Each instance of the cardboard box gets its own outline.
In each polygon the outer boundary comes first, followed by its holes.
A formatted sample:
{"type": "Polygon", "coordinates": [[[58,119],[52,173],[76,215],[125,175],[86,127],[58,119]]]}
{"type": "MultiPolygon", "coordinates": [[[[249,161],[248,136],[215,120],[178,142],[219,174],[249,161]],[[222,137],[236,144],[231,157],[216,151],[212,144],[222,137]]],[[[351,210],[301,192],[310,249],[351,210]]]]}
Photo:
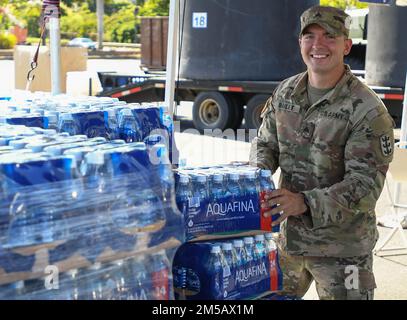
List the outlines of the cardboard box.
{"type": "MultiPolygon", "coordinates": [[[[66,92],[66,82],[67,72],[72,71],[85,71],[87,68],[87,60],[88,54],[86,48],[74,47],[61,47],[61,72],[60,76],[61,90],[62,94],[66,92]]],[[[26,89],[27,81],[27,74],[30,69],[32,59],[35,53],[36,46],[16,46],[14,50],[15,72],[15,89],[26,89]]],[[[49,47],[41,46],[40,49],[38,59],[38,66],[34,72],[35,78],[32,82],[29,88],[30,91],[44,91],[51,92],[50,50],[49,47]]]]}

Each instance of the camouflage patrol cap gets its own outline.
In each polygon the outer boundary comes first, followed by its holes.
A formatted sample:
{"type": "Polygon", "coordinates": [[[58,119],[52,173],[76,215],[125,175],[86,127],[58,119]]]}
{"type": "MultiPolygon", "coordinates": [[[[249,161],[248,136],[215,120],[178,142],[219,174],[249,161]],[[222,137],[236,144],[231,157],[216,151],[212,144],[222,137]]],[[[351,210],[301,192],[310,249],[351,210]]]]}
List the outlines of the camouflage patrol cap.
{"type": "Polygon", "coordinates": [[[309,25],[314,24],[318,24],[331,34],[335,36],[345,35],[347,38],[349,35],[349,30],[351,21],[351,17],[342,10],[338,8],[325,6],[313,6],[305,11],[301,16],[301,28],[300,37],[304,31],[309,25]]]}

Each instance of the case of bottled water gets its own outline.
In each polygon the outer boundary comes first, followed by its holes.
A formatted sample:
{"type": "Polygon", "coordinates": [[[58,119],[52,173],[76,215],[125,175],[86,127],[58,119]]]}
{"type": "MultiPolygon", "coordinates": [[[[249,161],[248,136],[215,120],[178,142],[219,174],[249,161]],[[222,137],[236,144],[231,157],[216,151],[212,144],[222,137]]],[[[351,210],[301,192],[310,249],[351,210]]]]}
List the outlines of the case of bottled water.
{"type": "Polygon", "coordinates": [[[255,238],[251,237],[218,240],[211,242],[196,242],[183,244],[177,251],[173,264],[174,288],[175,298],[181,300],[203,300],[207,299],[224,300],[256,299],[282,289],[282,275],[278,261],[277,247],[269,234],[266,238],[262,233],[255,238]]]}
{"type": "Polygon", "coordinates": [[[266,218],[263,214],[266,209],[261,208],[261,202],[268,191],[274,190],[274,184],[270,170],[263,170],[238,163],[226,165],[209,167],[183,168],[176,171],[176,198],[178,207],[184,216],[186,233],[186,237],[188,241],[213,239],[258,231],[278,231],[271,226],[272,218],[266,218]]]}

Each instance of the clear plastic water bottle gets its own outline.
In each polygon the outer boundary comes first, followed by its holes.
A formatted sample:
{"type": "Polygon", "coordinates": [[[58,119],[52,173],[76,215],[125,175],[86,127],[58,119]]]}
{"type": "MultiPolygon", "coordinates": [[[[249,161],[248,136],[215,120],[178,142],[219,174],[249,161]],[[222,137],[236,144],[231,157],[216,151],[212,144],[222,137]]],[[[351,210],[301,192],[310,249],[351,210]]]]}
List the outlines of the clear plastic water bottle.
{"type": "Polygon", "coordinates": [[[224,242],[226,243],[222,243],[222,251],[223,259],[222,263],[223,269],[223,277],[227,277],[231,275],[231,269],[236,267],[236,266],[233,255],[233,248],[232,243],[228,242],[224,242]]]}
{"type": "Polygon", "coordinates": [[[221,174],[214,174],[212,177],[212,185],[210,191],[210,196],[213,202],[216,202],[221,200],[225,198],[226,195],[223,184],[223,180],[224,176],[221,174]]]}
{"type": "Polygon", "coordinates": [[[67,133],[71,136],[79,134],[79,132],[77,130],[75,122],[73,118],[72,114],[68,113],[64,113],[60,115],[58,125],[58,131],[67,133]]]}
{"type": "Polygon", "coordinates": [[[138,124],[131,110],[132,109],[124,108],[119,113],[119,125],[120,139],[122,139],[126,141],[127,142],[134,142],[141,141],[140,133],[140,129],[138,124]]]}
{"type": "Polygon", "coordinates": [[[101,280],[102,267],[101,263],[97,262],[90,267],[86,269],[86,276],[85,274],[86,279],[83,280],[85,280],[87,284],[86,288],[87,290],[85,294],[86,300],[103,300],[105,299],[104,294],[104,286],[101,280]]]}
{"type": "Polygon", "coordinates": [[[118,139],[120,136],[119,128],[119,124],[117,120],[116,111],[114,108],[108,108],[104,110],[105,124],[107,128],[107,138],[110,140],[118,139]]]}
{"type": "Polygon", "coordinates": [[[274,190],[275,188],[272,178],[272,174],[271,170],[267,170],[263,169],[260,172],[260,192],[265,192],[274,190]]]}
{"type": "Polygon", "coordinates": [[[234,260],[236,261],[236,266],[239,267],[243,266],[246,262],[247,258],[246,257],[246,252],[245,252],[243,240],[239,239],[237,239],[233,241],[233,245],[234,249],[233,252],[235,256],[234,260]]]}
{"type": "Polygon", "coordinates": [[[223,258],[222,256],[221,247],[218,245],[212,245],[210,253],[210,256],[208,260],[208,270],[210,279],[207,280],[211,282],[211,288],[216,292],[215,296],[219,295],[223,295],[223,292],[221,292],[222,288],[222,281],[223,273],[222,262],[223,258]]]}
{"type": "Polygon", "coordinates": [[[228,174],[228,178],[227,191],[233,198],[238,197],[242,195],[242,191],[239,180],[239,175],[237,172],[233,172],[228,174]]]}
{"type": "Polygon", "coordinates": [[[259,234],[255,236],[254,251],[255,259],[261,259],[265,257],[265,250],[264,241],[265,239],[263,234],[259,234]]]}
{"type": "MultiPolygon", "coordinates": [[[[21,196],[16,199],[9,211],[10,217],[10,223],[8,235],[8,246],[11,247],[28,246],[36,244],[38,240],[36,236],[37,229],[36,226],[35,212],[32,210],[27,210],[26,204],[29,200],[29,195],[21,194],[21,196]]],[[[1,188],[7,193],[11,194],[14,192],[10,186],[5,186],[1,188]]]]}
{"type": "Polygon", "coordinates": [[[170,271],[171,265],[167,256],[165,250],[160,250],[160,251],[151,255],[150,264],[151,268],[152,290],[154,300],[168,300],[170,296],[170,289],[171,291],[170,282],[170,271]]]}
{"type": "Polygon", "coordinates": [[[51,129],[58,130],[58,113],[54,111],[47,111],[44,116],[45,118],[45,123],[44,127],[47,129],[51,129]]]}
{"type": "Polygon", "coordinates": [[[143,255],[139,255],[129,261],[129,267],[132,281],[131,282],[131,295],[132,299],[137,300],[148,300],[152,297],[151,293],[149,289],[151,285],[151,280],[148,276],[149,273],[147,269],[147,260],[143,255]]]}
{"type": "Polygon", "coordinates": [[[255,259],[254,248],[254,241],[253,237],[245,237],[243,238],[245,251],[246,258],[246,262],[250,262],[254,260],[255,259]]]}
{"type": "Polygon", "coordinates": [[[256,177],[255,172],[251,171],[247,171],[249,172],[245,172],[244,176],[245,176],[244,190],[244,194],[247,196],[255,196],[257,197],[259,193],[258,187],[256,183],[256,177]]]}
{"type": "Polygon", "coordinates": [[[84,229],[80,233],[84,235],[92,248],[85,253],[91,253],[91,257],[96,256],[102,251],[105,245],[103,241],[109,233],[111,229],[110,208],[110,204],[109,200],[113,192],[111,182],[110,184],[113,174],[113,170],[109,159],[105,162],[105,153],[100,151],[96,151],[87,154],[85,157],[86,166],[84,180],[84,185],[88,193],[94,193],[94,197],[92,201],[96,201],[96,197],[100,198],[99,202],[93,206],[93,210],[89,213],[93,215],[94,222],[83,225],[84,229]]]}
{"type": "Polygon", "coordinates": [[[209,197],[207,183],[207,177],[204,175],[197,175],[195,180],[193,184],[193,202],[195,206],[199,208],[200,207],[209,201],[209,197]]]}
{"type": "Polygon", "coordinates": [[[277,250],[277,246],[274,240],[273,234],[271,233],[267,233],[263,236],[265,236],[265,248],[266,254],[267,254],[273,251],[277,250]]]}
{"type": "Polygon", "coordinates": [[[24,299],[26,292],[25,284],[23,280],[19,280],[11,284],[10,286],[12,290],[11,295],[11,297],[8,297],[8,298],[21,300],[19,299],[24,299]]]}
{"type": "Polygon", "coordinates": [[[109,273],[109,280],[112,280],[114,284],[113,296],[109,297],[109,299],[116,300],[128,300],[130,297],[129,287],[127,281],[128,279],[126,274],[125,267],[123,260],[118,260],[113,262],[111,270],[109,273]]]}
{"type": "Polygon", "coordinates": [[[178,184],[176,192],[176,202],[179,210],[182,214],[186,215],[188,211],[189,206],[189,202],[192,197],[192,192],[189,185],[189,177],[185,175],[180,175],[178,184]]]}
{"type": "Polygon", "coordinates": [[[164,202],[171,201],[172,192],[174,183],[173,172],[172,174],[171,166],[169,161],[169,157],[168,150],[165,144],[157,143],[151,147],[150,152],[150,162],[152,158],[153,168],[157,168],[157,171],[160,179],[160,183],[162,188],[162,198],[164,202]],[[154,163],[156,159],[158,163],[154,163]]]}
{"type": "Polygon", "coordinates": [[[78,276],[78,269],[72,269],[60,274],[59,283],[60,285],[58,299],[61,300],[78,300],[82,297],[80,297],[80,292],[78,276]]]}

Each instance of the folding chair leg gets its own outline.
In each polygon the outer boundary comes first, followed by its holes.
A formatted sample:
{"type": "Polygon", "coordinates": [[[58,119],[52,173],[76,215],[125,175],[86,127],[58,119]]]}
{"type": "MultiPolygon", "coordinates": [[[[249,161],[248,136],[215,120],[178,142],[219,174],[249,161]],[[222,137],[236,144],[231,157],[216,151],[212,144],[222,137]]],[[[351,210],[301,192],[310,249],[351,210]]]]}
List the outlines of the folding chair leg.
{"type": "Polygon", "coordinates": [[[390,233],[385,239],[382,244],[377,248],[379,249],[374,250],[375,255],[380,256],[389,256],[402,255],[406,255],[407,253],[407,239],[405,235],[404,234],[403,229],[401,225],[398,226],[393,228],[390,233]],[[392,247],[384,249],[383,249],[386,245],[393,237],[396,233],[398,231],[399,231],[401,235],[403,246],[399,247],[392,247]],[[405,250],[405,252],[400,253],[396,253],[396,252],[384,254],[383,254],[379,252],[390,251],[399,251],[401,250],[405,250]]]}
{"type": "Polygon", "coordinates": [[[378,248],[378,249],[375,250],[375,254],[376,253],[382,250],[383,247],[387,245],[387,244],[392,238],[395,234],[397,232],[398,228],[394,227],[396,228],[392,228],[391,232],[389,234],[378,248]]]}

